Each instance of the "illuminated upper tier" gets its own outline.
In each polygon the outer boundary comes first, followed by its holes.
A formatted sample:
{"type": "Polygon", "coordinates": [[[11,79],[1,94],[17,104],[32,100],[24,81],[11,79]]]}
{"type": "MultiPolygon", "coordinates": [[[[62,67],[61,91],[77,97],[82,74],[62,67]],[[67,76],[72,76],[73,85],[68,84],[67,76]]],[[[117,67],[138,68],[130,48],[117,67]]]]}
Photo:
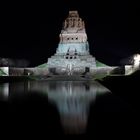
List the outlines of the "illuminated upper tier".
{"type": "Polygon", "coordinates": [[[75,52],[79,54],[88,54],[89,52],[89,46],[87,40],[87,36],[85,30],[85,25],[83,20],[82,22],[82,20],[79,16],[78,12],[76,11],[69,11],[69,15],[68,16],[64,22],[62,31],[61,32],[59,38],[60,36],[60,40],[57,50],[57,54],[64,54],[64,55],[68,53],[73,53],[75,52]]]}

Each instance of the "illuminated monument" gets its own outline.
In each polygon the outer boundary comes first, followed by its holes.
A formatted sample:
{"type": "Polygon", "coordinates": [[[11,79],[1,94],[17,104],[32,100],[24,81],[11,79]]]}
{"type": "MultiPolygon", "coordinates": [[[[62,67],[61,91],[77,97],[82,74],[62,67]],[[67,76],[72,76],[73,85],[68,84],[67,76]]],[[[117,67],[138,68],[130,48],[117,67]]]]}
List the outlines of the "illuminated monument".
{"type": "Polygon", "coordinates": [[[89,45],[87,39],[87,34],[86,34],[84,21],[80,18],[78,12],[76,11],[69,11],[69,15],[68,16],[65,20],[59,38],[60,36],[60,41],[56,50],[56,53],[50,58],[49,58],[47,63],[31,68],[26,67],[24,68],[16,67],[4,66],[0,67],[0,76],[27,76],[32,78],[32,76],[39,76],[43,77],[44,75],[44,79],[56,75],[67,75],[78,75],[83,76],[89,78],[91,75],[93,79],[95,79],[102,78],[109,75],[129,75],[140,69],[140,55],[138,54],[134,55],[132,59],[133,60],[133,64],[127,65],[122,66],[124,67],[116,66],[108,66],[98,61],[91,55],[90,54],[89,49],[89,45]]]}
{"type": "Polygon", "coordinates": [[[84,21],[80,18],[78,12],[76,11],[69,11],[69,15],[68,16],[64,22],[63,29],[62,28],[59,38],[60,36],[60,41],[55,55],[48,59],[48,61],[47,66],[50,71],[55,71],[59,73],[68,73],[66,74],[71,75],[74,73],[81,73],[86,71],[90,71],[94,68],[96,67],[96,62],[94,57],[90,55],[89,50],[89,45],[87,39],[87,34],[86,34],[84,21]]]}

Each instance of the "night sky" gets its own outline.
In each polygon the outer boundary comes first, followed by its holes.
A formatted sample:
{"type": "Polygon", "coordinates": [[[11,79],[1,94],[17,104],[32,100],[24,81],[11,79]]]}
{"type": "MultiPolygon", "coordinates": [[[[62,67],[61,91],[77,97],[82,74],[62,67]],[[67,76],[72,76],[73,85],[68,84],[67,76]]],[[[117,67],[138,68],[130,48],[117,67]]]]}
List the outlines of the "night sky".
{"type": "Polygon", "coordinates": [[[47,1],[44,3],[37,3],[35,2],[31,3],[27,2],[15,3],[13,2],[9,3],[1,4],[0,31],[0,57],[11,58],[21,58],[27,59],[31,62],[30,66],[35,66],[47,62],[47,58],[54,54],[56,50],[57,46],[59,42],[59,34],[62,27],[62,23],[67,16],[69,10],[78,10],[80,16],[85,22],[88,39],[90,46],[90,50],[91,54],[95,56],[98,60],[109,65],[119,65],[121,59],[128,57],[136,53],[140,53],[140,16],[139,12],[140,10],[138,2],[136,3],[133,1],[130,2],[122,0],[103,1],[97,0],[98,1],[86,0],[67,0],[63,1],[57,0],[58,1],[51,0],[51,2],[47,1]]]}

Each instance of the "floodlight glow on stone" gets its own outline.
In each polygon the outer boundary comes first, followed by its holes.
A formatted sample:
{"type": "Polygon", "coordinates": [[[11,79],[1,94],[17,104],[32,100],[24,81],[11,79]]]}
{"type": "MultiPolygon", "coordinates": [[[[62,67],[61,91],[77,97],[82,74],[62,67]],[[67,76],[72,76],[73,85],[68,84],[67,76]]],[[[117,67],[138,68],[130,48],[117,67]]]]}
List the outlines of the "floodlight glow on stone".
{"type": "Polygon", "coordinates": [[[138,65],[137,66],[140,64],[140,55],[138,54],[137,53],[134,57],[134,65],[138,65]]]}
{"type": "Polygon", "coordinates": [[[88,69],[90,71],[94,70],[96,66],[96,62],[95,57],[91,56],[89,50],[89,46],[86,33],[84,21],[79,16],[78,11],[69,11],[69,15],[68,16],[65,20],[60,34],[59,37],[60,37],[60,41],[57,48],[55,55],[48,59],[47,67],[49,70],[50,71],[55,71],[56,73],[63,74],[72,75],[75,73],[79,73],[81,74],[85,72],[85,69],[88,69]]]}

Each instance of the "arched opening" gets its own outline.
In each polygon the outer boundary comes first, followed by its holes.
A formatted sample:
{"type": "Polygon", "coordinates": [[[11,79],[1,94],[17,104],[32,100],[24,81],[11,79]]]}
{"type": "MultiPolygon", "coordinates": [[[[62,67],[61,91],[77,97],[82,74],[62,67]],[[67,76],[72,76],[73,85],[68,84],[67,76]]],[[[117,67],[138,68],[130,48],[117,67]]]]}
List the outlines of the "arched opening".
{"type": "Polygon", "coordinates": [[[85,72],[87,72],[85,73],[90,72],[90,68],[89,67],[85,67],[85,72]]]}
{"type": "Polygon", "coordinates": [[[53,74],[56,74],[56,68],[49,68],[49,72],[53,74]]]}

